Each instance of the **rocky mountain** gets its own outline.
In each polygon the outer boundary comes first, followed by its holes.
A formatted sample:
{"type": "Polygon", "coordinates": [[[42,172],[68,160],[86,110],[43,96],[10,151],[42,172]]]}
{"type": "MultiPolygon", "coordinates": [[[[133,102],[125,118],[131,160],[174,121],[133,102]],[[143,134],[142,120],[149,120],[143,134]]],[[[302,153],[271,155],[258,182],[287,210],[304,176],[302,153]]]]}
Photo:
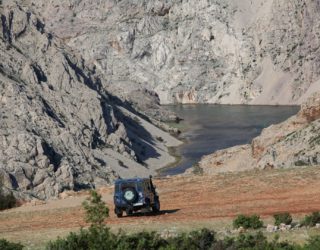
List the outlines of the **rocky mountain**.
{"type": "MultiPolygon", "coordinates": [[[[151,123],[149,118],[132,107],[128,101],[123,100],[109,90],[107,76],[100,73],[96,66],[85,61],[78,51],[66,46],[63,41],[47,30],[45,21],[28,6],[10,1],[0,1],[1,31],[0,36],[0,173],[4,187],[9,190],[13,190],[16,196],[27,199],[35,198],[44,199],[57,196],[61,192],[65,190],[93,187],[108,183],[118,176],[126,177],[138,175],[145,176],[155,173],[156,169],[175,160],[168,154],[167,146],[176,146],[180,142],[151,123]]],[[[139,107],[145,110],[159,110],[155,101],[156,97],[153,93],[140,91],[135,94],[145,99],[144,104],[152,103],[154,107],[139,107]]]]}
{"type": "Polygon", "coordinates": [[[252,140],[252,144],[233,147],[228,149],[218,151],[211,155],[203,157],[198,166],[202,169],[204,173],[208,174],[231,171],[238,171],[258,168],[259,169],[285,168],[307,166],[320,165],[320,93],[316,93],[307,100],[302,106],[298,114],[279,124],[270,126],[262,131],[261,135],[252,140]]]}
{"type": "Polygon", "coordinates": [[[157,92],[162,103],[213,103],[236,104],[300,104],[314,92],[320,89],[319,77],[320,70],[320,0],[298,0],[240,0],[175,0],[171,1],[149,0],[70,0],[66,1],[58,0],[20,0],[20,4],[30,6],[45,19],[47,29],[62,39],[70,46],[80,51],[84,58],[106,74],[111,85],[123,97],[129,100],[135,99],[130,96],[131,91],[139,91],[144,88],[157,92]]]}
{"type": "MultiPolygon", "coordinates": [[[[0,173],[4,187],[14,191],[16,196],[29,199],[33,197],[43,199],[56,196],[64,190],[98,186],[109,182],[116,177],[145,176],[174,161],[167,148],[181,143],[163,130],[171,130],[160,121],[178,119],[175,115],[162,108],[159,104],[174,103],[274,104],[300,104],[320,88],[319,77],[320,29],[320,2],[304,0],[172,0],[104,0],[0,0],[1,30],[0,37],[0,173]]],[[[246,146],[231,149],[233,156],[242,155],[262,168],[315,163],[319,161],[316,132],[318,128],[317,120],[303,115],[307,113],[309,103],[293,120],[278,126],[279,131],[265,130],[261,138],[246,146]],[[297,151],[295,140],[309,151],[297,151]],[[280,147],[289,148],[292,142],[292,148],[284,153],[280,147]],[[276,141],[272,135],[275,131],[280,134],[276,141]],[[292,160],[284,162],[285,156],[292,160]]]]}

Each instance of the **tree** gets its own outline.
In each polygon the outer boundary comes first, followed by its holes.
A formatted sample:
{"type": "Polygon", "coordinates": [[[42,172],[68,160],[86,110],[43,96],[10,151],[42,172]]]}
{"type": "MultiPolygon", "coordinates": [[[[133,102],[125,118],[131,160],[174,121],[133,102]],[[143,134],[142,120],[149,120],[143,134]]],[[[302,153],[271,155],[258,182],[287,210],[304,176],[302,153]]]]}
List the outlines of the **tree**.
{"type": "Polygon", "coordinates": [[[95,191],[96,190],[91,190],[90,195],[90,197],[85,201],[82,204],[86,212],[86,222],[91,223],[91,226],[98,227],[102,227],[103,225],[104,220],[108,217],[109,217],[109,210],[104,201],[102,201],[102,196],[95,191]]]}

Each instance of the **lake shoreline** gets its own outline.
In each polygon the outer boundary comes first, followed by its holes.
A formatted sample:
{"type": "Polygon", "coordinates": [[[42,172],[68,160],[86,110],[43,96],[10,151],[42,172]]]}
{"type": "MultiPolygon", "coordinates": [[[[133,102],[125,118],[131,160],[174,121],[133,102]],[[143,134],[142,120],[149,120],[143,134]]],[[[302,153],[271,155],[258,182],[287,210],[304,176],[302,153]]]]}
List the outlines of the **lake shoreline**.
{"type": "Polygon", "coordinates": [[[200,161],[202,157],[213,153],[219,150],[241,145],[249,143],[252,139],[260,134],[262,129],[285,120],[292,115],[296,114],[299,109],[298,105],[289,106],[277,105],[241,105],[197,104],[180,104],[176,105],[164,105],[171,111],[175,112],[183,120],[176,124],[167,124],[171,126],[183,128],[182,132],[177,138],[184,143],[173,149],[169,149],[169,154],[176,158],[176,161],[158,170],[159,176],[169,176],[182,174],[188,169],[200,161]]]}

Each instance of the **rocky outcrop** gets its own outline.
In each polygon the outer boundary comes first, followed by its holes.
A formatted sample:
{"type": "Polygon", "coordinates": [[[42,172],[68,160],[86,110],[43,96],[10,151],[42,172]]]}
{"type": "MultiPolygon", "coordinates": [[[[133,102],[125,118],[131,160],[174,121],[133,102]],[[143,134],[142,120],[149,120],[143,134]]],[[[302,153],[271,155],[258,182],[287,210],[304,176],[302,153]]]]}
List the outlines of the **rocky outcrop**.
{"type": "MultiPolygon", "coordinates": [[[[48,30],[60,37],[70,46],[80,51],[84,58],[105,73],[121,97],[130,99],[131,90],[140,91],[151,90],[157,93],[162,103],[213,103],[236,104],[299,104],[306,100],[312,93],[320,89],[318,80],[320,75],[320,43],[318,31],[320,27],[320,1],[298,0],[281,1],[277,0],[188,0],[176,1],[140,0],[136,1],[126,0],[122,1],[108,0],[71,0],[67,1],[53,0],[20,0],[21,4],[30,6],[45,18],[48,30]]],[[[2,0],[5,3],[12,0],[2,0]]]]}
{"type": "Polygon", "coordinates": [[[255,138],[250,145],[239,146],[228,149],[218,151],[214,154],[203,157],[199,165],[206,173],[211,173],[231,171],[239,171],[257,168],[261,169],[278,168],[286,168],[304,166],[320,165],[320,139],[319,135],[320,127],[320,93],[316,93],[303,104],[299,113],[282,123],[268,127],[262,131],[261,135],[255,138]]]}
{"type": "Polygon", "coordinates": [[[125,176],[138,174],[143,176],[154,172],[154,166],[149,167],[148,158],[153,158],[151,152],[160,159],[152,165],[159,166],[166,162],[159,156],[166,153],[164,144],[172,139],[163,132],[166,142],[155,142],[154,135],[148,131],[154,127],[146,121],[147,117],[143,116],[129,104],[113,94],[108,89],[107,80],[94,65],[88,64],[77,51],[71,49],[47,30],[47,24],[29,8],[11,1],[0,5],[2,31],[0,36],[0,174],[5,188],[13,191],[16,196],[27,199],[33,198],[44,199],[57,196],[62,191],[93,187],[111,182],[118,175],[125,176]],[[149,130],[142,126],[142,120],[148,126],[149,130]],[[119,171],[125,165],[127,170],[119,171]],[[164,153],[158,153],[160,147],[164,153]]]}

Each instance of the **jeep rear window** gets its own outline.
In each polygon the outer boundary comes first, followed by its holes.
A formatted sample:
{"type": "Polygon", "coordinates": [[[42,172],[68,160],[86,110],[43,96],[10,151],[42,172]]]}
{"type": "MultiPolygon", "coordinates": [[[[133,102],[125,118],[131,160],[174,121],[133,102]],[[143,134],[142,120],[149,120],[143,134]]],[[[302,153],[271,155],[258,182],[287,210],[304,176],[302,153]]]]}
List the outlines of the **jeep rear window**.
{"type": "Polygon", "coordinates": [[[121,185],[121,189],[122,191],[127,188],[136,188],[136,183],[122,183],[121,185]]]}
{"type": "Polygon", "coordinates": [[[127,182],[129,183],[122,183],[117,186],[119,187],[116,187],[116,192],[119,192],[121,188],[121,191],[125,190],[127,188],[133,188],[138,190],[139,191],[143,191],[143,186],[141,182],[131,182],[133,183],[127,182]]]}

